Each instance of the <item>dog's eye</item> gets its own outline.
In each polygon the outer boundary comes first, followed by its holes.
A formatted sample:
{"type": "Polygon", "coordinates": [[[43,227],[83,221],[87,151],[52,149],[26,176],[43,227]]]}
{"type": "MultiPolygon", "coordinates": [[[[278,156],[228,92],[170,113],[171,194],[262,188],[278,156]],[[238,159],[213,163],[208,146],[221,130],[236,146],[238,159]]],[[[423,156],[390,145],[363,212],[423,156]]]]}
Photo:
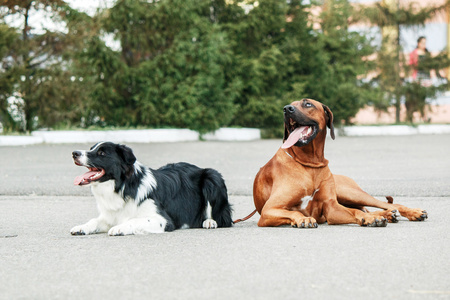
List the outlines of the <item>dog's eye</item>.
{"type": "Polygon", "coordinates": [[[304,105],[304,107],[310,108],[308,107],[313,107],[313,105],[311,103],[307,102],[305,102],[304,105]]]}
{"type": "Polygon", "coordinates": [[[104,151],[100,150],[96,153],[100,156],[105,156],[106,154],[104,151]]]}

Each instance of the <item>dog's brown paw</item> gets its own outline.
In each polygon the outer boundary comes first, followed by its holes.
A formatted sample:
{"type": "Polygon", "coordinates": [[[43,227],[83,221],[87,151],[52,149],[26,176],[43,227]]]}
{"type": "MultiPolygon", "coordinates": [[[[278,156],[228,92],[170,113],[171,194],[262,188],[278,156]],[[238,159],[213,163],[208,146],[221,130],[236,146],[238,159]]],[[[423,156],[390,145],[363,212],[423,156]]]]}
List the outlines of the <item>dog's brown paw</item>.
{"type": "Polygon", "coordinates": [[[389,223],[395,223],[399,222],[400,214],[398,210],[396,209],[392,209],[394,210],[383,210],[372,212],[371,214],[376,216],[379,217],[383,217],[387,219],[389,223]]]}
{"type": "Polygon", "coordinates": [[[411,221],[423,221],[428,218],[428,216],[427,211],[423,210],[422,209],[421,214],[420,216],[414,216],[415,218],[416,219],[411,221]]]}
{"type": "Polygon", "coordinates": [[[296,220],[291,222],[291,226],[295,228],[316,228],[318,227],[318,223],[317,222],[314,218],[310,217],[303,217],[305,218],[300,218],[296,220]]]}
{"type": "Polygon", "coordinates": [[[409,208],[400,212],[402,216],[407,218],[408,220],[413,221],[423,221],[428,218],[428,214],[426,210],[420,209],[411,209],[409,208]]]}
{"type": "Polygon", "coordinates": [[[392,211],[386,210],[387,217],[388,222],[392,223],[396,223],[399,222],[399,217],[401,216],[398,210],[390,210],[392,211]]]}
{"type": "Polygon", "coordinates": [[[388,222],[387,218],[386,218],[382,216],[376,216],[372,214],[366,214],[360,221],[359,225],[363,226],[372,227],[386,227],[388,222]]]}

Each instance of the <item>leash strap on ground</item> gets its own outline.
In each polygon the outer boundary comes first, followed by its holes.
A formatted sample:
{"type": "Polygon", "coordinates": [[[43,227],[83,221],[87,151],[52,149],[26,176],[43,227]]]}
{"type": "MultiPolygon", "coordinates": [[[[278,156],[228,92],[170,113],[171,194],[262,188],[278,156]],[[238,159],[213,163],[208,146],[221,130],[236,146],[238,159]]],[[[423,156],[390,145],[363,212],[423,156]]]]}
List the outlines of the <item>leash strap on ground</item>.
{"type": "Polygon", "coordinates": [[[233,224],[235,224],[240,222],[245,221],[252,217],[257,211],[256,208],[254,211],[244,218],[235,220],[234,222],[233,220],[233,224]]]}

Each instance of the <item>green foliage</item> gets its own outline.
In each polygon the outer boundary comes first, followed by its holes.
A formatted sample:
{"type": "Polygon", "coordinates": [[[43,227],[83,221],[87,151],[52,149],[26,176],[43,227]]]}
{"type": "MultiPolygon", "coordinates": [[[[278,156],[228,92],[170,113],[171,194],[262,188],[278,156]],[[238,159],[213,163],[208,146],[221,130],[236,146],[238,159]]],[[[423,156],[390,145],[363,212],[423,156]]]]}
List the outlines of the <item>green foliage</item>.
{"type": "Polygon", "coordinates": [[[150,3],[146,1],[125,1],[120,1],[109,11],[108,19],[103,21],[106,30],[112,32],[121,43],[121,53],[115,52],[107,47],[98,39],[92,39],[81,59],[91,68],[90,75],[99,74],[94,80],[91,111],[99,116],[106,125],[132,126],[185,127],[204,132],[217,129],[229,123],[235,111],[233,102],[236,95],[233,90],[237,83],[225,81],[224,70],[231,60],[227,37],[221,30],[219,26],[211,23],[209,12],[209,1],[187,1],[175,0],[150,3]]]}
{"type": "MultiPolygon", "coordinates": [[[[0,91],[2,91],[0,94],[0,121],[3,125],[4,130],[7,131],[18,130],[16,123],[13,118],[8,111],[8,95],[12,95],[14,88],[14,81],[12,77],[6,72],[0,72],[0,91]]],[[[4,24],[0,24],[0,58],[7,56],[12,45],[18,41],[18,35],[14,29],[4,24]]],[[[6,64],[2,67],[7,70],[10,67],[6,64]]]]}
{"type": "Polygon", "coordinates": [[[143,111],[141,121],[149,125],[186,127],[203,132],[217,129],[221,126],[229,124],[234,112],[233,95],[227,90],[231,87],[225,82],[223,66],[227,64],[230,59],[225,36],[213,27],[206,27],[198,26],[184,35],[176,37],[171,47],[162,54],[142,64],[140,72],[147,75],[147,80],[143,84],[138,94],[139,100],[143,107],[148,107],[148,111],[143,111]]]}
{"type": "Polygon", "coordinates": [[[406,102],[405,100],[406,112],[406,122],[413,123],[413,116],[415,112],[419,112],[421,116],[426,116],[425,112],[427,105],[425,99],[430,98],[434,98],[437,93],[443,90],[444,86],[448,89],[448,85],[432,86],[425,86],[419,81],[414,82],[410,82],[406,83],[401,87],[402,91],[400,92],[405,96],[406,102]]]}
{"type": "MultiPolygon", "coordinates": [[[[14,93],[19,93],[24,101],[23,112],[26,117],[25,131],[40,127],[76,126],[185,127],[204,132],[215,130],[222,126],[246,126],[264,128],[273,133],[282,127],[282,107],[291,102],[305,97],[317,99],[330,106],[337,122],[349,120],[368,99],[375,99],[373,88],[358,80],[374,67],[363,58],[373,52],[368,40],[359,33],[347,31],[348,21],[353,12],[347,0],[332,0],[315,3],[322,6],[323,12],[316,21],[320,29],[312,27],[310,11],[313,7],[300,0],[283,1],[275,0],[245,1],[246,5],[254,5],[246,12],[239,2],[220,0],[117,0],[114,6],[91,17],[69,7],[61,0],[24,1],[18,6],[19,0],[0,2],[1,6],[9,8],[9,14],[18,14],[24,19],[30,9],[48,10],[66,23],[68,33],[48,32],[38,35],[31,35],[28,29],[21,32],[24,38],[18,39],[19,30],[14,31],[10,43],[6,37],[9,31],[0,26],[0,52],[2,59],[13,56],[14,64],[0,76],[2,112],[6,105],[6,99],[14,93]],[[120,50],[114,50],[107,46],[102,38],[107,33],[120,44],[120,50]]],[[[4,123],[7,115],[3,113],[0,122],[4,123]]]]}
{"type": "Polygon", "coordinates": [[[321,90],[323,94],[322,99],[326,99],[327,105],[332,108],[336,121],[342,120],[346,122],[358,112],[367,102],[367,94],[371,93],[371,88],[361,82],[358,78],[365,77],[369,71],[373,70],[373,65],[364,58],[372,54],[374,50],[367,38],[359,33],[348,31],[348,21],[354,13],[351,4],[346,0],[327,0],[325,4],[321,17],[321,26],[323,33],[320,37],[326,54],[324,56],[326,60],[325,64],[326,68],[325,75],[322,75],[322,84],[321,90]]]}
{"type": "Polygon", "coordinates": [[[383,27],[403,25],[406,26],[411,26],[424,25],[429,20],[438,14],[446,10],[450,2],[450,1],[443,1],[438,5],[434,5],[429,3],[425,6],[419,4],[419,1],[411,1],[413,2],[405,1],[399,2],[398,1],[393,5],[389,5],[389,3],[385,1],[380,1],[373,4],[375,5],[366,5],[360,4],[358,7],[358,13],[353,18],[354,21],[364,20],[368,20],[373,24],[383,27]]]}
{"type": "MultiPolygon", "coordinates": [[[[9,35],[8,50],[2,50],[0,54],[3,64],[3,69],[0,75],[1,96],[1,121],[7,131],[11,130],[30,131],[40,126],[53,126],[60,122],[73,122],[78,123],[82,115],[79,106],[79,97],[83,92],[76,92],[82,88],[77,80],[71,80],[73,76],[63,59],[68,43],[66,35],[60,32],[54,32],[47,30],[42,33],[33,32],[29,22],[29,15],[37,11],[52,13],[55,20],[65,13],[67,6],[63,1],[57,0],[21,1],[17,0],[0,2],[1,6],[8,15],[15,15],[22,23],[20,28],[15,29],[13,34],[9,35]],[[17,100],[14,115],[10,114],[8,99],[14,96],[17,100]]],[[[3,28],[2,31],[2,35],[6,34],[3,28]]]]}
{"type": "Polygon", "coordinates": [[[235,51],[239,62],[233,70],[233,74],[240,74],[244,88],[237,102],[239,109],[234,120],[235,124],[265,128],[282,127],[281,108],[290,102],[307,97],[316,99],[330,105],[335,114],[335,121],[347,120],[354,115],[365,102],[361,96],[367,88],[357,78],[369,71],[371,66],[363,61],[363,57],[372,53],[373,49],[365,37],[357,33],[346,31],[351,8],[347,0],[327,1],[327,8],[321,17],[320,23],[322,27],[321,31],[314,31],[308,21],[310,5],[303,5],[301,1],[292,1],[288,4],[282,1],[259,1],[259,5],[235,25],[229,24],[224,25],[231,34],[238,36],[235,51]]]}

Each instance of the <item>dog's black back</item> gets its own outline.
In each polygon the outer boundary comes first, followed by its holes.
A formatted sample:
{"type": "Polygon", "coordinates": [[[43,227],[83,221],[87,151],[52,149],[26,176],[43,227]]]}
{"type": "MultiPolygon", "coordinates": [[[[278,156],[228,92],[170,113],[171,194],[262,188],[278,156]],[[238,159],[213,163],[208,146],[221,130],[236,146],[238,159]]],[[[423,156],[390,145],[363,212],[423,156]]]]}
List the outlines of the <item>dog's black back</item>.
{"type": "Polygon", "coordinates": [[[204,218],[204,212],[209,201],[212,208],[212,217],[217,223],[218,227],[229,227],[232,225],[231,208],[228,201],[227,190],[223,179],[219,172],[213,169],[203,169],[188,163],[180,162],[182,163],[169,164],[153,171],[153,174],[156,179],[158,186],[149,193],[149,198],[153,199],[162,210],[166,212],[171,219],[175,228],[180,228],[186,225],[192,228],[201,228],[204,218]]]}

